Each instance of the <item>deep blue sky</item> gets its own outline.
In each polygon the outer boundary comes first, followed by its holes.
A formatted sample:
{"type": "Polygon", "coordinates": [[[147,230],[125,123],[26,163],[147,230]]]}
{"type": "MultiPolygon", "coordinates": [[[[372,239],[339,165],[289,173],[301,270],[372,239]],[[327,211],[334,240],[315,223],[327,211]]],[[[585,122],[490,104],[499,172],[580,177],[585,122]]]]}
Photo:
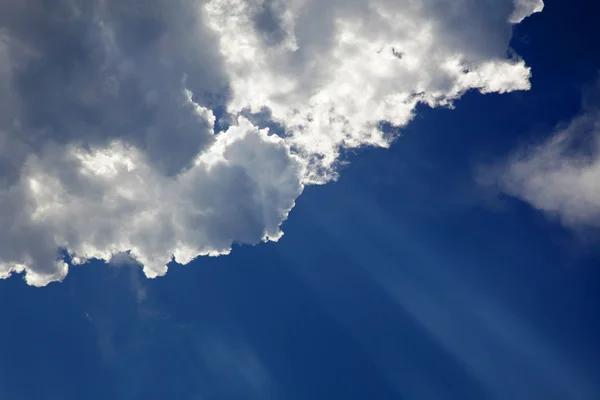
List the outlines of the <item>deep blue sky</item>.
{"type": "Polygon", "coordinates": [[[429,110],[424,107],[391,150],[364,150],[348,156],[350,162],[336,184],[307,188],[284,226],[285,235],[279,243],[235,248],[231,256],[200,259],[185,267],[173,266],[165,277],[147,281],[138,269],[109,267],[99,264],[73,269],[64,282],[40,289],[27,286],[19,277],[0,282],[0,300],[4,307],[0,331],[0,399],[192,399],[596,399],[600,398],[600,258],[595,237],[584,241],[525,204],[481,189],[473,179],[477,165],[500,159],[525,140],[550,134],[557,123],[567,121],[579,112],[583,91],[596,81],[600,67],[598,8],[588,1],[547,1],[545,11],[518,25],[512,45],[533,69],[532,91],[502,95],[467,94],[452,110],[429,110]]]}

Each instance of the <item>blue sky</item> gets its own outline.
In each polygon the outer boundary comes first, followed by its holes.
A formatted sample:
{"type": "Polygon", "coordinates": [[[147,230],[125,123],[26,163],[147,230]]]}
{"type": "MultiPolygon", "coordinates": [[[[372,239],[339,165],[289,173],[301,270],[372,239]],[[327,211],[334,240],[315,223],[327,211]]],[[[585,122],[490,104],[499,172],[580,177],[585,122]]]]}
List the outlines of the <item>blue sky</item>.
{"type": "MultiPolygon", "coordinates": [[[[115,260],[111,265],[95,260],[71,267],[68,276],[31,265],[31,276],[51,276],[56,281],[38,289],[17,276],[0,281],[0,300],[5,306],[0,332],[0,398],[5,399],[292,399],[600,399],[600,279],[596,209],[578,208],[568,201],[546,202],[547,198],[562,198],[564,192],[550,190],[541,197],[532,196],[510,170],[510,155],[523,149],[530,155],[518,160],[538,160],[539,153],[526,145],[543,142],[565,127],[595,106],[600,57],[595,44],[597,7],[583,0],[570,2],[545,1],[545,8],[514,27],[511,46],[531,69],[531,90],[484,94],[471,90],[455,101],[453,109],[417,105],[415,115],[389,149],[369,147],[342,149],[342,159],[350,163],[335,168],[340,178],[332,183],[327,173],[319,177],[328,184],[311,186],[312,165],[298,198],[294,165],[278,142],[249,134],[225,149],[250,172],[244,153],[272,161],[282,175],[268,175],[264,180],[282,182],[277,200],[248,205],[245,194],[254,191],[232,171],[217,177],[234,182],[222,192],[208,177],[189,181],[217,197],[203,200],[213,208],[233,197],[240,199],[222,212],[228,216],[204,221],[199,236],[186,232],[188,240],[206,240],[206,248],[223,252],[231,243],[220,244],[233,231],[234,242],[258,242],[257,235],[275,236],[280,218],[265,211],[261,226],[245,207],[288,209],[287,195],[292,193],[296,202],[281,229],[286,233],[280,240],[254,246],[233,244],[232,254],[216,257],[201,257],[184,266],[171,264],[167,275],[147,280],[148,270],[115,260]],[[481,184],[481,173],[496,165],[505,166],[507,179],[496,185],[481,184]],[[261,152],[250,152],[264,142],[261,152]]],[[[146,151],[168,177],[177,162],[147,142],[146,151]]],[[[151,120],[162,126],[182,115],[167,111],[151,120]]],[[[582,183],[573,194],[595,204],[582,183]]],[[[82,232],[82,243],[96,243],[87,234],[87,228],[71,223],[82,232]]],[[[545,169],[531,168],[543,181],[545,169]]],[[[44,236],[31,235],[30,248],[44,236]]],[[[299,139],[291,144],[311,152],[299,139]]],[[[175,194],[189,193],[172,186],[175,194]]]]}

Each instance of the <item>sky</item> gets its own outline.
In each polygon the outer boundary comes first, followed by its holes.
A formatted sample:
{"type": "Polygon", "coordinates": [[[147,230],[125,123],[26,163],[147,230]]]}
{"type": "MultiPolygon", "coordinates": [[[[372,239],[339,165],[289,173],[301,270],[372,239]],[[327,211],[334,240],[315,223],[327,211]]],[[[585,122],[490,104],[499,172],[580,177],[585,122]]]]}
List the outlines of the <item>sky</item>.
{"type": "Polygon", "coordinates": [[[135,1],[0,1],[0,278],[0,300],[5,305],[0,328],[0,399],[216,399],[599,399],[600,391],[600,255],[598,247],[600,220],[600,55],[596,49],[598,6],[586,1],[491,0],[487,1],[277,0],[135,1]]]}

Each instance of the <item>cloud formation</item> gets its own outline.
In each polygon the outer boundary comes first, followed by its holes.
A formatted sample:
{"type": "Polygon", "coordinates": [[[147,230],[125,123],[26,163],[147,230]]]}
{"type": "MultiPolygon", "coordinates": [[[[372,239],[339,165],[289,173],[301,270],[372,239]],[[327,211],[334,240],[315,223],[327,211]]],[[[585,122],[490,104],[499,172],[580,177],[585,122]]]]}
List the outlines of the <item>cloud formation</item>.
{"type": "Polygon", "coordinates": [[[395,139],[381,129],[382,120],[401,128],[411,120],[417,103],[447,107],[469,89],[501,93],[529,88],[530,68],[514,54],[507,58],[513,25],[544,6],[541,1],[509,0],[408,1],[376,0],[205,0],[149,0],[142,6],[131,0],[29,0],[19,2],[0,0],[0,277],[23,271],[28,284],[42,285],[65,278],[68,268],[57,249],[65,249],[77,264],[94,257],[107,260],[126,251],[143,265],[147,277],[163,275],[170,260],[186,263],[199,255],[227,254],[234,242],[252,244],[281,237],[280,227],[306,184],[322,184],[336,178],[336,167],[341,149],[368,145],[387,147],[395,139]],[[260,129],[273,124],[281,128],[278,132],[260,129]]]}
{"type": "Polygon", "coordinates": [[[543,142],[519,150],[510,156],[506,162],[493,168],[486,173],[488,181],[496,182],[506,194],[519,198],[552,217],[560,220],[563,224],[575,228],[600,226],[600,112],[596,109],[589,109],[581,115],[572,120],[566,128],[558,130],[543,142]]]}

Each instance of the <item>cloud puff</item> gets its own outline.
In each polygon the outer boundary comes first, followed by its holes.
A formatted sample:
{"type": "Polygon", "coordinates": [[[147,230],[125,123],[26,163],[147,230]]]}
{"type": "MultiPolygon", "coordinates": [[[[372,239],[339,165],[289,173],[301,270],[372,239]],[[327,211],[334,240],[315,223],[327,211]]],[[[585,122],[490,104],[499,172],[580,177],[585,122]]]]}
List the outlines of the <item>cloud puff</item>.
{"type": "Polygon", "coordinates": [[[190,168],[173,177],[166,176],[154,167],[146,154],[121,141],[111,142],[106,148],[87,150],[71,145],[66,151],[60,146],[47,146],[42,154],[29,156],[23,168],[22,183],[3,197],[3,226],[8,228],[2,242],[13,244],[2,248],[3,256],[18,261],[26,271],[28,283],[43,285],[49,281],[64,278],[66,267],[60,260],[57,264],[47,263],[56,258],[56,246],[68,249],[74,256],[74,263],[81,263],[92,257],[107,260],[122,251],[130,251],[143,266],[147,277],[165,274],[167,264],[173,256],[181,263],[187,263],[199,255],[216,255],[228,253],[233,242],[257,243],[263,240],[277,240],[281,234],[279,227],[302,190],[303,165],[297,157],[291,154],[283,139],[258,129],[240,116],[239,124],[230,128],[219,136],[209,150],[199,155],[190,168]]]}
{"type": "Polygon", "coordinates": [[[382,120],[400,128],[411,120],[417,103],[448,107],[468,89],[498,93],[529,89],[530,69],[516,55],[506,58],[514,23],[541,9],[542,2],[499,0],[483,2],[474,0],[402,2],[389,0],[287,0],[149,0],[142,6],[131,0],[106,0],[0,1],[0,277],[23,271],[29,284],[40,285],[63,279],[68,269],[57,249],[67,250],[76,264],[93,257],[108,260],[125,252],[143,264],[149,278],[163,274],[171,258],[185,264],[198,255],[226,254],[235,242],[252,244],[281,237],[280,227],[306,184],[324,183],[335,178],[340,149],[369,145],[387,147],[394,138],[380,128],[382,120]],[[259,128],[277,125],[277,132],[259,128]]]}
{"type": "Polygon", "coordinates": [[[600,227],[600,112],[596,110],[590,110],[572,120],[566,129],[560,129],[543,142],[519,150],[510,156],[506,162],[487,171],[487,180],[498,183],[501,189],[506,193],[529,203],[536,208],[572,227],[600,227]]]}
{"type": "Polygon", "coordinates": [[[540,12],[544,9],[544,5],[543,0],[515,0],[515,8],[510,18],[510,22],[515,23],[519,23],[532,14],[540,12]]]}

